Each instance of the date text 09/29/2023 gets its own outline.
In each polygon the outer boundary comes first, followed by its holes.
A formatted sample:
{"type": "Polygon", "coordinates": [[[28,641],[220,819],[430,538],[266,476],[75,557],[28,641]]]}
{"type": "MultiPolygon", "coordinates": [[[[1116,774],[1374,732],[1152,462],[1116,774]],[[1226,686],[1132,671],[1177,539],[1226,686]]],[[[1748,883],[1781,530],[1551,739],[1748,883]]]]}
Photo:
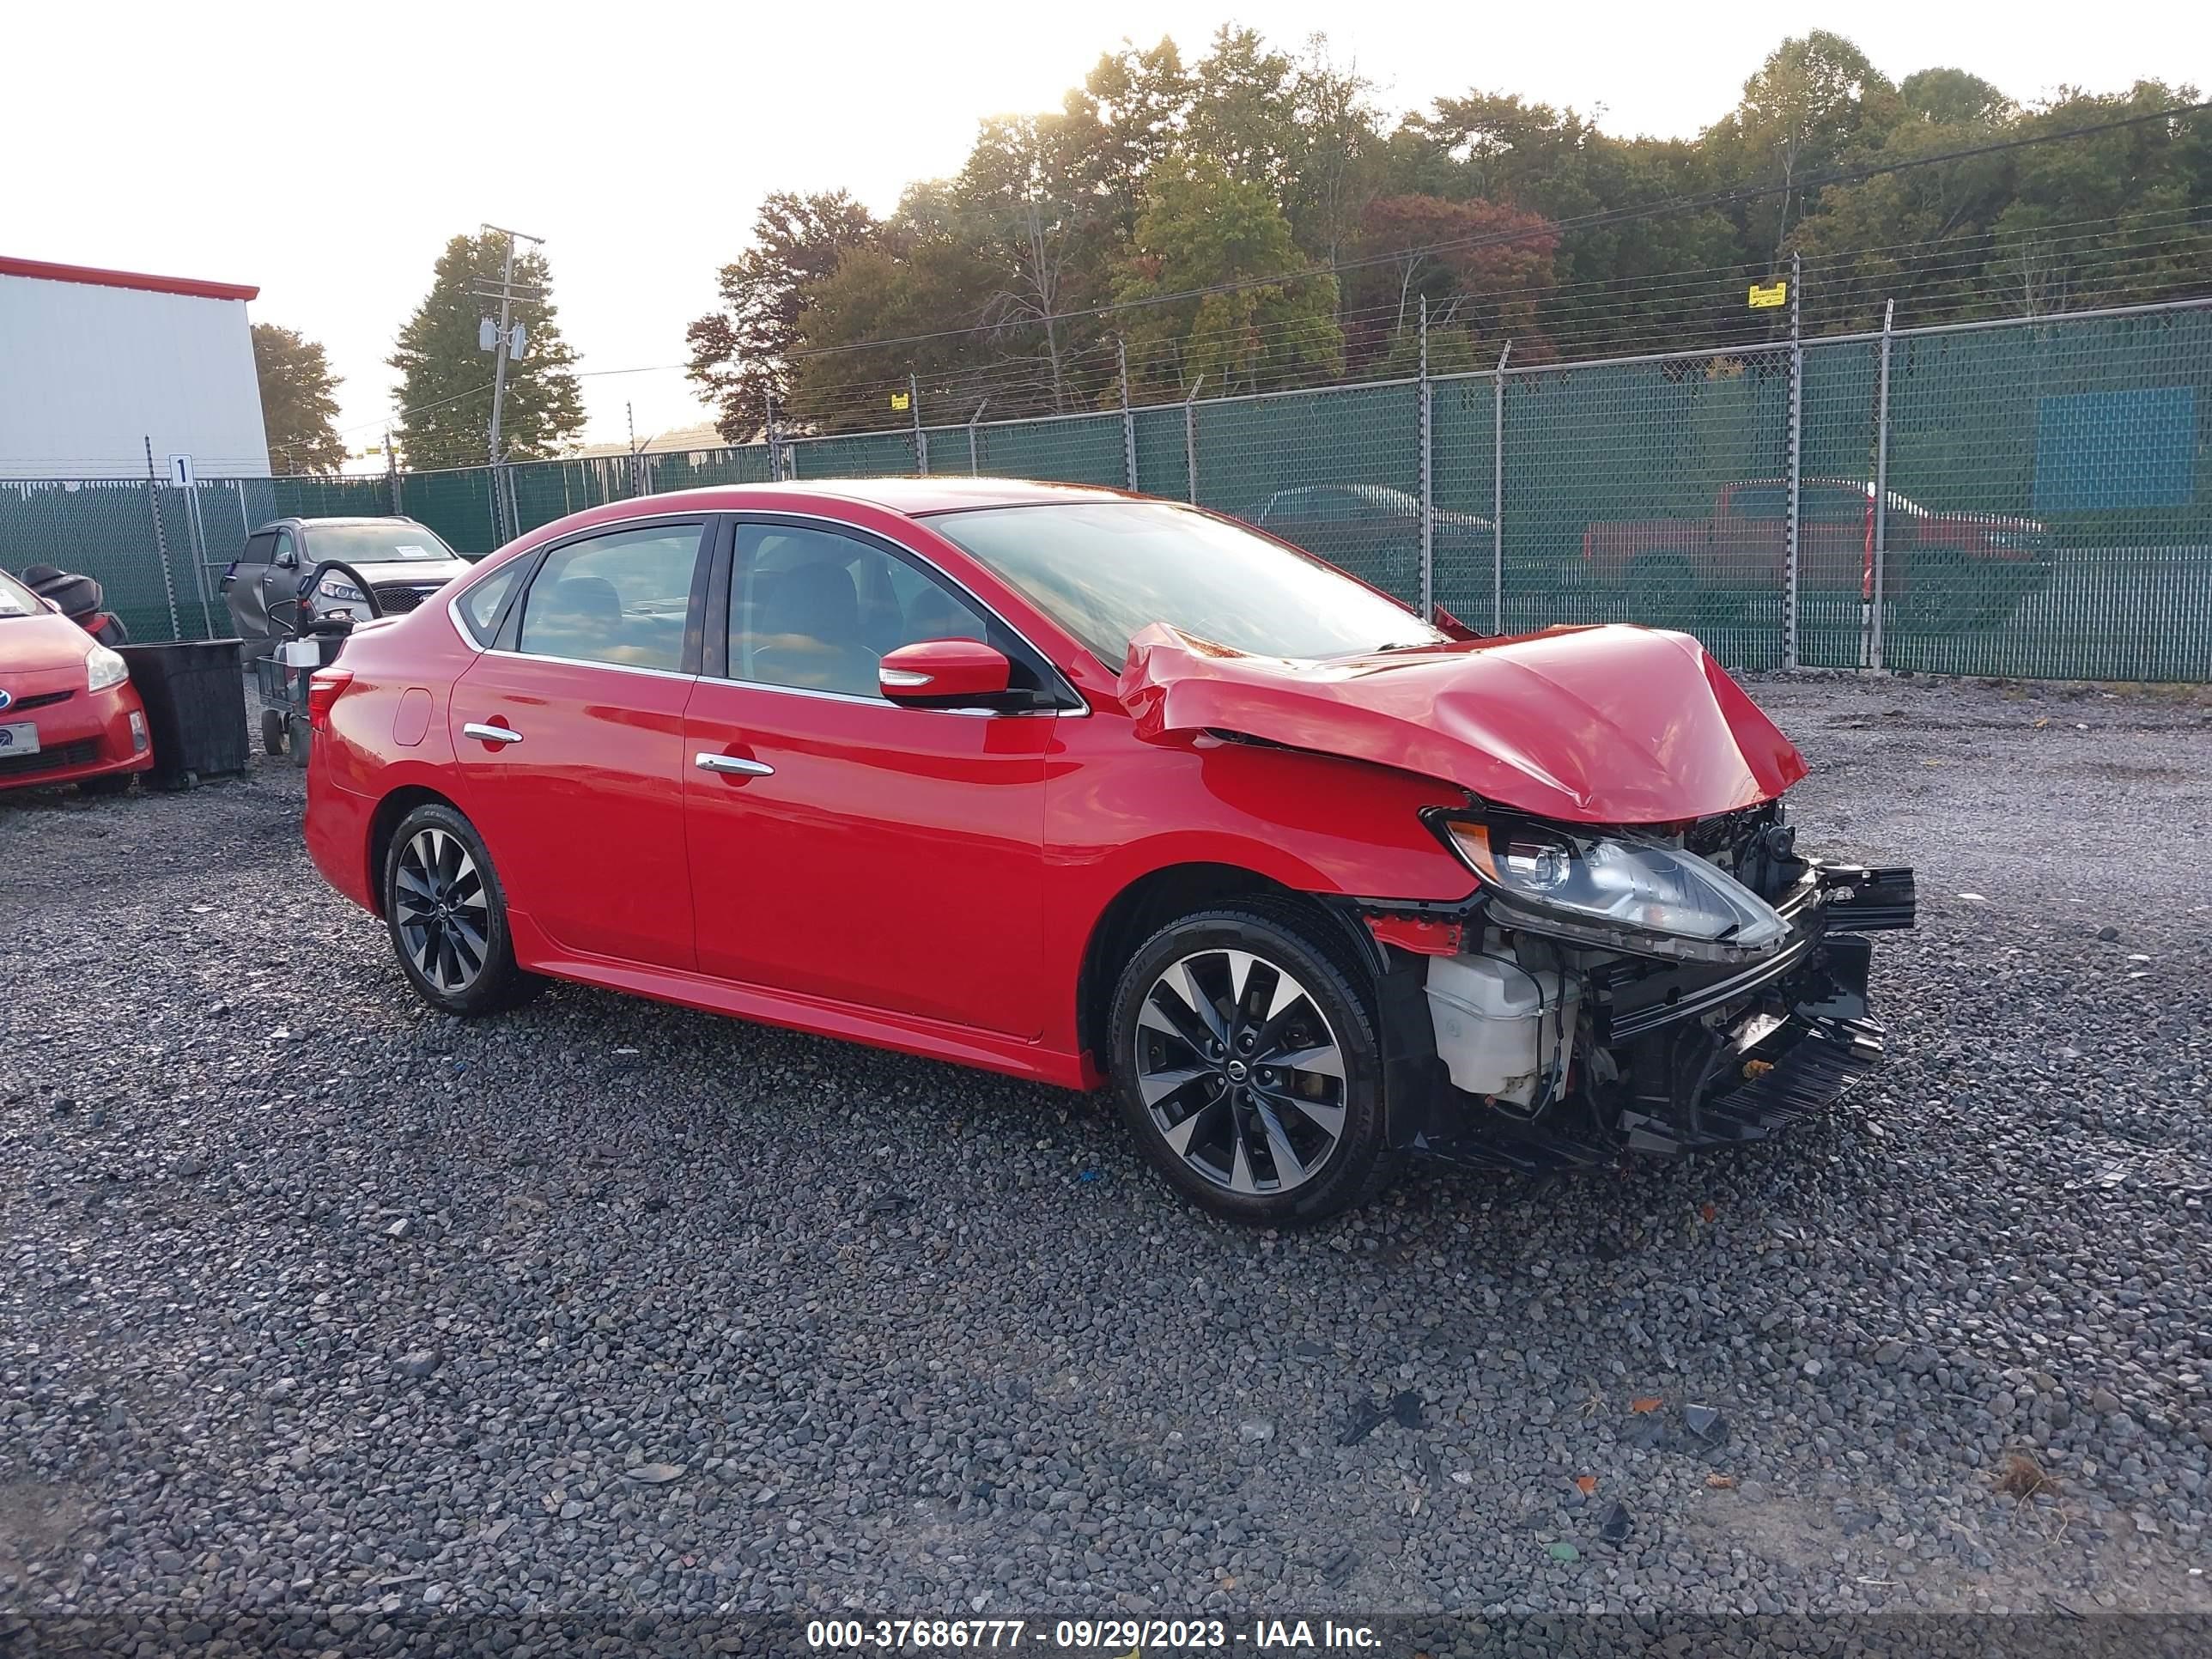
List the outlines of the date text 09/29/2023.
{"type": "Polygon", "coordinates": [[[1126,1655],[1150,1650],[1245,1649],[1294,1652],[1324,1650],[1372,1650],[1380,1644],[1376,1633],[1368,1626],[1324,1620],[1263,1619],[1237,1626],[1218,1619],[1179,1620],[1119,1618],[1042,1620],[939,1618],[885,1620],[850,1619],[809,1621],[805,1632],[808,1648],[828,1654],[942,1650],[1047,1648],[1060,1651],[1126,1655]]]}

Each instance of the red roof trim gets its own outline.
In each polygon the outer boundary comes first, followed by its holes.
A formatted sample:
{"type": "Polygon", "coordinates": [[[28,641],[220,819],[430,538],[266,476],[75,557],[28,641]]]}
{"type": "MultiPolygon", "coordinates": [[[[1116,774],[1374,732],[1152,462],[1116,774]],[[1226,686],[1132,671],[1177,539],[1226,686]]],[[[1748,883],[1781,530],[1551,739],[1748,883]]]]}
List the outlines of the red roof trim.
{"type": "Polygon", "coordinates": [[[250,301],[258,296],[258,287],[64,264],[0,255],[0,274],[41,280],[162,293],[225,301],[250,301]]]}

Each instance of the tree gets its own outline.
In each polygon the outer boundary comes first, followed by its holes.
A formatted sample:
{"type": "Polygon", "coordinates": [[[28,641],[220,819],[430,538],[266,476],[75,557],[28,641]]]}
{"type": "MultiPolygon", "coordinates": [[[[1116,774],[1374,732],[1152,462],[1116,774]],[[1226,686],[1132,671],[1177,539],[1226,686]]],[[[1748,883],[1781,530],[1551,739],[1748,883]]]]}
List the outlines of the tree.
{"type": "Polygon", "coordinates": [[[1195,67],[1182,149],[1185,155],[1212,162],[1231,179],[1266,185],[1279,203],[1296,139],[1292,98],[1293,65],[1287,57],[1269,48],[1256,30],[1224,24],[1217,30],[1208,52],[1195,67]]]}
{"type": "Polygon", "coordinates": [[[793,383],[793,356],[810,303],[809,286],[832,277],[845,251],[871,244],[879,229],[868,210],[842,190],[810,194],[779,191],[767,197],[755,217],[753,246],[721,269],[717,278],[722,307],[690,323],[689,377],[703,389],[718,410],[717,428],[731,443],[750,441],[764,430],[770,398],[788,402],[793,383]]]}
{"type": "Polygon", "coordinates": [[[277,474],[334,473],[343,465],[347,450],[334,424],[337,406],[335,392],[342,380],[331,372],[324,346],[287,327],[256,322],[251,331],[271,472],[277,474]]]}
{"type": "Polygon", "coordinates": [[[1173,150],[1189,111],[1191,88],[1175,42],[1164,38],[1148,52],[1126,43],[1119,52],[1103,55],[1081,87],[1066,94],[1058,130],[1065,177],[1074,193],[1089,198],[1115,223],[1124,239],[1133,236],[1143,208],[1147,181],[1173,150]]]}
{"type": "Polygon", "coordinates": [[[1218,395],[1305,383],[1341,372],[1344,337],[1334,318],[1338,283],[1331,275],[1293,275],[1303,264],[1286,218],[1265,185],[1229,178],[1215,161],[1193,161],[1179,174],[1158,180],[1115,287],[1116,300],[1134,308],[1125,313],[1133,381],[1185,392],[1203,375],[1207,391],[1218,395]]]}
{"type": "Polygon", "coordinates": [[[886,393],[906,391],[909,374],[925,380],[923,419],[964,418],[981,393],[970,388],[987,374],[996,393],[1006,377],[988,337],[964,331],[988,310],[1002,273],[966,232],[971,224],[948,185],[934,182],[909,187],[897,210],[868,243],[846,249],[830,276],[807,284],[790,380],[789,416],[793,429],[828,432],[878,428],[895,421],[886,393]]]}
{"type": "Polygon", "coordinates": [[[1539,215],[1484,201],[1451,202],[1427,195],[1379,197],[1366,210],[1361,247],[1363,297],[1393,308],[1387,330],[1394,345],[1412,326],[1419,298],[1431,300],[1432,328],[1467,330],[1469,342],[1510,338],[1521,361],[1545,362],[1551,355],[1538,323],[1540,301],[1554,283],[1553,258],[1559,240],[1556,228],[1539,215]]]}
{"type": "Polygon", "coordinates": [[[1673,283],[1646,287],[1639,280],[1699,267],[1735,264],[1740,258],[1738,229],[1725,216],[1708,210],[1582,224],[1616,210],[1712,190],[1716,168],[1700,147],[1667,140],[1611,138],[1571,108],[1562,110],[1504,94],[1473,93],[1436,100],[1430,113],[1410,118],[1383,147],[1389,193],[1480,201],[1538,214],[1563,228],[1553,265],[1558,284],[1542,308],[1541,325],[1550,338],[1583,356],[1638,349],[1685,331],[1711,335],[1719,326],[1724,283],[1713,289],[1708,309],[1673,283]]]}
{"type": "Polygon", "coordinates": [[[1054,412],[1064,412],[1068,395],[1065,349],[1074,296],[1086,287],[1080,262],[1095,251],[1095,219],[1065,191],[1065,180],[1055,176],[1053,125],[1024,118],[1002,117],[986,120],[958,182],[957,197],[978,238],[981,254],[1001,278],[986,307],[986,319],[1004,335],[1028,335],[1041,341],[1054,412]]]}
{"type": "MultiPolygon", "coordinates": [[[[2059,309],[2132,302],[2202,289],[2203,273],[2212,262],[2212,236],[2203,211],[2212,198],[2212,121],[2201,112],[2130,125],[2016,151],[2010,198],[1994,221],[1995,247],[1982,314],[2037,314],[2059,309]]],[[[2198,102],[2197,88],[2145,80],[2121,95],[2100,96],[2070,89],[2016,123],[2022,133],[2069,131],[2198,102]]]]}
{"type": "Polygon", "coordinates": [[[1907,112],[1936,125],[1992,127],[2012,118],[2018,112],[2013,101],[1992,84],[1960,69],[1939,67],[1917,72],[1899,83],[1899,97],[1907,112]]]}
{"type": "MultiPolygon", "coordinates": [[[[479,321],[498,311],[498,301],[480,299],[478,290],[496,290],[502,274],[507,240],[499,233],[453,236],[436,262],[431,289],[401,330],[390,365],[401,372],[398,436],[410,465],[417,468],[478,465],[487,458],[495,359],[479,344],[479,321]]],[[[526,355],[509,362],[502,411],[501,447],[505,459],[534,459],[555,454],[583,425],[584,411],[573,365],[576,355],[558,332],[556,308],[548,298],[515,304],[512,316],[526,328],[526,355]]],[[[550,265],[541,252],[518,252],[514,269],[514,284],[550,295],[550,265]]]]}
{"type": "Polygon", "coordinates": [[[1856,149],[1878,144],[1904,112],[1897,90],[1854,43],[1830,31],[1814,29],[1803,37],[1786,39],[1746,82],[1737,108],[1706,134],[1707,144],[1740,184],[1779,185],[1778,194],[1751,204],[1742,222],[1753,246],[1770,246],[1778,264],[1803,204],[1803,179],[1838,167],[1856,149]]]}
{"type": "Polygon", "coordinates": [[[1284,204],[1300,246],[1318,262],[1334,267],[1358,234],[1363,210],[1381,188],[1382,170],[1373,82],[1352,64],[1340,65],[1333,59],[1326,36],[1315,33],[1293,71],[1290,91],[1291,121],[1284,204]]]}
{"type": "Polygon", "coordinates": [[[889,392],[920,375],[932,421],[963,417],[987,398],[994,418],[1096,407],[1115,398],[1115,336],[1126,341],[1138,395],[1181,396],[1201,374],[1208,393],[1301,385],[1334,373],[1400,374],[1418,359],[1412,315],[1428,301],[1431,365],[1492,363],[1506,338],[1518,363],[1661,350],[1706,360],[1771,346],[1790,313],[1747,307],[1745,288],[1804,252],[1803,316],[1813,331],[1877,325],[1887,297],[1915,323],[2175,295],[2212,263],[2212,121],[2186,114],[2035,148],[1938,162],[1949,151],[2191,103],[2194,92],[2150,82],[2113,97],[2070,93],[2026,111],[1966,69],[1925,68],[1894,85],[1850,40],[1822,30],[1782,40],[1745,82],[1740,100],[1694,139],[1614,137],[1580,112],[1480,88],[1443,98],[1385,130],[1370,83],[1316,35],[1294,51],[1231,25],[1187,59],[1172,38],[1103,53],[1054,109],[987,120],[957,175],[913,185],[881,223],[842,192],[769,198],[748,253],[721,272],[722,307],[691,325],[692,374],[714,398],[732,441],[757,436],[772,392],[798,429],[847,430],[884,424],[889,392]],[[1913,165],[1854,183],[1816,181],[1893,161],[1913,165]]]}

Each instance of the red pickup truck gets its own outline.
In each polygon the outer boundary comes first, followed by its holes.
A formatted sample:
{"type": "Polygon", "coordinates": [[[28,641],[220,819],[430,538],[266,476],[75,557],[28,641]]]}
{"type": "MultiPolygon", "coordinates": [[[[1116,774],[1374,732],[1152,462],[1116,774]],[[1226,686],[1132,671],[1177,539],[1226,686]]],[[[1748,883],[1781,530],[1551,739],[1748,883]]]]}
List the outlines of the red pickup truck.
{"type": "MultiPolygon", "coordinates": [[[[1627,589],[1661,621],[1686,620],[1704,593],[1773,592],[1784,580],[1788,497],[1787,480],[1759,478],[1723,486],[1711,517],[1598,522],[1587,526],[1583,544],[1584,570],[1593,580],[1627,589]]],[[[1934,627],[1990,627],[2005,621],[2023,598],[2040,589],[2048,580],[2049,532],[2033,519],[1981,512],[1936,513],[1892,491],[1888,495],[1884,533],[1882,591],[1905,614],[1934,627]]],[[[1874,586],[1874,489],[1863,481],[1815,477],[1800,483],[1800,592],[1871,599],[1874,586]]]]}

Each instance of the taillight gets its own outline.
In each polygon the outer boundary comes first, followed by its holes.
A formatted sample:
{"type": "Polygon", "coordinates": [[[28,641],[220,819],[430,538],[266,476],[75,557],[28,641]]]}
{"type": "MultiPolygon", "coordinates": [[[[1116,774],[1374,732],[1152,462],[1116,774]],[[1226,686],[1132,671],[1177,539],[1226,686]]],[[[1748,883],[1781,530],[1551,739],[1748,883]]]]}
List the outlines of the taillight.
{"type": "Polygon", "coordinates": [[[307,710],[311,730],[319,732],[327,732],[330,710],[337,700],[351,684],[355,677],[352,671],[343,667],[331,666],[316,670],[310,678],[307,696],[307,710]]]}

